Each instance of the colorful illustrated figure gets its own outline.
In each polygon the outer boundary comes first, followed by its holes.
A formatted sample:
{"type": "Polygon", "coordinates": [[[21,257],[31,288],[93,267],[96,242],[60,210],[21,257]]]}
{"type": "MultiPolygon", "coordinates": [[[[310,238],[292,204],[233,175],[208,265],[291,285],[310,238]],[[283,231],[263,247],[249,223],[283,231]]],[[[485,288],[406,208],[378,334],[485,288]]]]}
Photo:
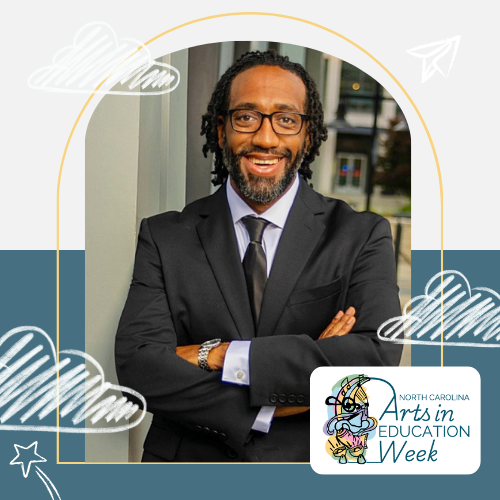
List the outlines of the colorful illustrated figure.
{"type": "Polygon", "coordinates": [[[375,432],[378,422],[376,418],[368,416],[368,396],[363,385],[368,382],[371,378],[361,375],[351,375],[340,381],[334,386],[332,395],[326,399],[325,404],[333,407],[334,416],[328,420],[325,426],[325,432],[331,437],[327,440],[325,448],[328,454],[340,463],[345,464],[349,461],[357,461],[358,465],[366,462],[365,455],[368,448],[367,441],[375,432]]]}

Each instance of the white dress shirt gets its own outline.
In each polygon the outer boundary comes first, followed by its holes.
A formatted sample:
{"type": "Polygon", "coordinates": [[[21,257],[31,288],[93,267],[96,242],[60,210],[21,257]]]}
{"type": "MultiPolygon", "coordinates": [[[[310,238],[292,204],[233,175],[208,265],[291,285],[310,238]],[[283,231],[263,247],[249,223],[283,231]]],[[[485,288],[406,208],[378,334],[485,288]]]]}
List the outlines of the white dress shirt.
{"type": "MultiPolygon", "coordinates": [[[[261,214],[254,212],[250,206],[236,193],[229,180],[226,184],[227,197],[237,240],[241,261],[243,261],[246,250],[250,240],[248,232],[242,220],[246,216],[262,217],[271,223],[266,226],[263,234],[262,245],[266,255],[267,267],[267,276],[269,277],[282,232],[300,184],[297,174],[291,187],[282,197],[267,210],[261,214]]],[[[231,341],[226,354],[222,374],[222,381],[242,385],[250,385],[249,360],[251,341],[231,341]]],[[[271,406],[263,406],[257,416],[252,429],[267,433],[270,427],[274,413],[275,407],[271,406]]]]}

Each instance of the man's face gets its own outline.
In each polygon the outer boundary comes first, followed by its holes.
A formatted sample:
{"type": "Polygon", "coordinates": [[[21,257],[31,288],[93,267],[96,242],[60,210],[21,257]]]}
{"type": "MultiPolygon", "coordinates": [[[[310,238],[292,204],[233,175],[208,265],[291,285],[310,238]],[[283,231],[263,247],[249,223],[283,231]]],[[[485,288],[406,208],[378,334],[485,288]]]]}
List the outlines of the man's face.
{"type": "MultiPolygon", "coordinates": [[[[307,121],[303,126],[301,132],[296,135],[278,135],[273,129],[269,119],[264,118],[260,129],[253,133],[243,133],[234,131],[228,117],[224,119],[220,116],[218,128],[219,145],[223,150],[225,164],[231,174],[232,184],[244,199],[253,207],[268,208],[287,190],[300,166],[305,152],[309,145],[307,121]]],[[[258,66],[244,71],[236,76],[232,83],[230,94],[229,109],[257,110],[265,114],[270,114],[276,111],[284,111],[305,114],[306,89],[301,79],[292,72],[271,66],[258,66]]]]}

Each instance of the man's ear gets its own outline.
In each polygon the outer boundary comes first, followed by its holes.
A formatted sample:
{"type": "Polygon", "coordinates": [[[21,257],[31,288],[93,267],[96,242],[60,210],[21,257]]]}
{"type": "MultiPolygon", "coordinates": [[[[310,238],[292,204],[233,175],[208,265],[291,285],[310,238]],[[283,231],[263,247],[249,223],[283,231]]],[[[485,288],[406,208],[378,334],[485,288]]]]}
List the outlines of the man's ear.
{"type": "Polygon", "coordinates": [[[223,116],[219,116],[217,120],[218,145],[222,150],[223,148],[225,132],[225,120],[223,116]]]}

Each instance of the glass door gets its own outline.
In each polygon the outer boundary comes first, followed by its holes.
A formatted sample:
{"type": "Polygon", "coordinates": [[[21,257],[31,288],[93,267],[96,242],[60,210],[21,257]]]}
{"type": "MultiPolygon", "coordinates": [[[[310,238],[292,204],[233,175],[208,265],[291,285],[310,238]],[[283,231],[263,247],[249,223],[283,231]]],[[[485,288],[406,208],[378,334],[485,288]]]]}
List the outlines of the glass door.
{"type": "Polygon", "coordinates": [[[335,179],[335,190],[350,192],[361,192],[364,190],[367,160],[366,155],[346,153],[337,153],[337,169],[335,179]]]}

